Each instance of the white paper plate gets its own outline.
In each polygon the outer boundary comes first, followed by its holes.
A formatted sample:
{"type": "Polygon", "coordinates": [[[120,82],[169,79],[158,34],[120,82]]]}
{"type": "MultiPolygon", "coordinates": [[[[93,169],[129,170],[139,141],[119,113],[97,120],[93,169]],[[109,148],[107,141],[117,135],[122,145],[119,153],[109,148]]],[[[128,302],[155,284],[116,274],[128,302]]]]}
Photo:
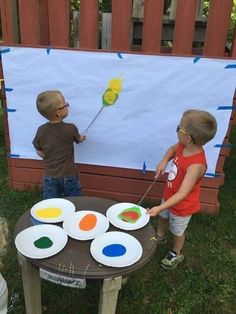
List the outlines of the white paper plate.
{"type": "Polygon", "coordinates": [[[53,225],[47,224],[39,225],[32,226],[22,231],[16,236],[15,240],[15,244],[18,251],[25,256],[30,258],[39,259],[49,257],[54,255],[61,251],[65,246],[67,242],[68,238],[67,234],[61,227],[53,225]],[[49,238],[52,243],[51,247],[45,248],[39,248],[38,245],[35,245],[35,241],[39,241],[43,237],[49,238]]]}
{"type": "Polygon", "coordinates": [[[149,216],[144,208],[138,205],[131,203],[118,203],[107,209],[106,215],[111,224],[121,229],[126,230],[135,230],[140,228],[144,226],[149,222],[150,218],[150,216],[149,216]],[[134,208],[132,207],[139,208],[141,214],[140,218],[138,218],[136,222],[131,222],[123,221],[119,216],[123,211],[130,208],[134,208]]]}
{"type": "Polygon", "coordinates": [[[95,211],[85,210],[83,211],[78,211],[66,217],[63,223],[63,227],[69,236],[75,239],[80,240],[89,240],[94,238],[104,233],[108,230],[109,226],[109,222],[107,218],[107,217],[102,214],[95,211]],[[87,230],[83,229],[83,226],[87,227],[87,230]]]}
{"type": "Polygon", "coordinates": [[[75,205],[70,201],[65,199],[59,198],[50,198],[52,199],[47,199],[39,202],[32,207],[30,212],[33,218],[39,221],[47,223],[55,223],[62,222],[65,218],[68,215],[74,212],[75,212],[75,205]]]}
{"type": "Polygon", "coordinates": [[[141,257],[143,252],[142,246],[138,240],[134,237],[126,233],[122,232],[115,231],[111,231],[106,233],[103,235],[93,240],[90,247],[90,252],[94,259],[98,261],[98,262],[107,266],[118,267],[124,267],[129,266],[133,264],[138,261],[141,257]]]}

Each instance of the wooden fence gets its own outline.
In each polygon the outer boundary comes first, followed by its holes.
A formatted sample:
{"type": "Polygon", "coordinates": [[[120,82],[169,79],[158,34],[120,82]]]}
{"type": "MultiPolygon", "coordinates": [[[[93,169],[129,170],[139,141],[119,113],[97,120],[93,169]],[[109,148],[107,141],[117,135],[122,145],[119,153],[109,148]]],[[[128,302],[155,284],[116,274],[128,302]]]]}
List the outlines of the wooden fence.
{"type": "MultiPolygon", "coordinates": [[[[2,45],[14,45],[40,47],[68,48],[73,46],[73,38],[74,26],[69,0],[0,0],[2,35],[2,45]]],[[[143,173],[137,170],[79,164],[78,168],[83,188],[84,194],[108,198],[120,201],[127,201],[138,202],[153,180],[154,172],[143,173]]],[[[209,16],[206,24],[204,47],[196,53],[211,57],[219,57],[236,58],[236,34],[229,52],[225,53],[225,47],[233,4],[233,0],[210,0],[209,16]]],[[[173,44],[168,53],[184,56],[194,55],[193,42],[196,23],[196,12],[199,0],[178,0],[177,3],[173,34],[173,44]]],[[[144,0],[143,5],[144,14],[142,22],[142,36],[141,53],[163,54],[167,51],[162,46],[162,36],[164,0],[144,0]]],[[[111,39],[111,51],[131,52],[134,48],[132,44],[132,0],[112,0],[111,39]]],[[[80,0],[79,37],[79,49],[99,51],[100,46],[98,0],[80,0]]],[[[29,189],[41,186],[43,175],[43,161],[12,158],[8,158],[9,178],[9,185],[15,189],[29,189]]],[[[218,197],[219,187],[224,181],[223,165],[230,150],[222,147],[216,169],[217,177],[204,179],[202,183],[201,202],[201,211],[207,213],[217,213],[219,209],[218,197]]],[[[166,176],[163,176],[156,184],[147,196],[148,200],[160,201],[166,176]]],[[[7,120],[7,113],[5,113],[5,124],[7,149],[10,150],[10,143],[7,120]]],[[[229,127],[224,143],[228,143],[228,139],[231,127],[236,120],[235,115],[232,115],[229,127]]],[[[6,107],[6,100],[4,92],[2,92],[3,107],[6,107]]],[[[236,104],[236,97],[233,102],[236,104]]]]}

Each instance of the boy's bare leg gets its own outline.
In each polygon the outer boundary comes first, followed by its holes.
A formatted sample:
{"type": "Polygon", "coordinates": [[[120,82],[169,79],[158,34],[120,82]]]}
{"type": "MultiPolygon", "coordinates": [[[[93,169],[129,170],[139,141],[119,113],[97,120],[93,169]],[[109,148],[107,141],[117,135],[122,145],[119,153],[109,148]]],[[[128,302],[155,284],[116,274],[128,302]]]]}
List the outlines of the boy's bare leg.
{"type": "Polygon", "coordinates": [[[173,235],[173,251],[177,253],[177,254],[181,254],[182,253],[183,245],[184,247],[185,238],[185,234],[181,235],[183,236],[179,236],[173,235]]]}
{"type": "Polygon", "coordinates": [[[163,237],[165,236],[168,230],[169,224],[169,223],[168,219],[162,218],[164,217],[159,216],[158,226],[157,229],[157,233],[158,237],[162,238],[163,237]]]}

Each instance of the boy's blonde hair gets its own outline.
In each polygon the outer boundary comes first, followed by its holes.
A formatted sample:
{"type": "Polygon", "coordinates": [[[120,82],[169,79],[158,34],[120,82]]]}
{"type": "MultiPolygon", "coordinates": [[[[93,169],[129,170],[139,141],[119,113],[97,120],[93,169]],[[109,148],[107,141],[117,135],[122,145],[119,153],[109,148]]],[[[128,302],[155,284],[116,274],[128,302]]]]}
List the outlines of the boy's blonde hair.
{"type": "Polygon", "coordinates": [[[51,119],[55,116],[56,111],[60,106],[60,105],[62,102],[63,96],[61,92],[57,90],[48,90],[50,91],[45,91],[39,94],[36,101],[37,107],[38,112],[46,118],[50,120],[51,119]]]}
{"type": "MultiPolygon", "coordinates": [[[[8,228],[7,223],[5,218],[1,217],[0,218],[0,258],[5,254],[5,248],[7,241],[6,239],[8,234],[8,228]]],[[[1,258],[0,261],[0,269],[2,266],[1,258]]]]}
{"type": "Polygon", "coordinates": [[[213,115],[206,111],[190,109],[184,112],[181,121],[185,130],[194,140],[197,145],[203,145],[210,141],[215,136],[217,129],[217,124],[216,120],[213,115]]]}

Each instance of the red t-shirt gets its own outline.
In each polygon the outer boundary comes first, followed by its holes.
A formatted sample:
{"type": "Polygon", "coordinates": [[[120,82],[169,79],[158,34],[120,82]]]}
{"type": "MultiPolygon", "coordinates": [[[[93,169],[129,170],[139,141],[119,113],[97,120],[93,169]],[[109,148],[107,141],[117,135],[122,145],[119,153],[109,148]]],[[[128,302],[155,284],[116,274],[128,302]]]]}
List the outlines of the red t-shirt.
{"type": "MultiPolygon", "coordinates": [[[[207,167],[206,159],[205,155],[204,150],[198,153],[191,156],[185,157],[183,156],[183,152],[184,146],[180,143],[177,148],[177,151],[172,164],[172,168],[169,173],[167,183],[164,192],[163,197],[165,201],[167,200],[178,191],[186,174],[186,171],[189,166],[195,164],[201,164],[207,167]]],[[[171,212],[177,215],[181,216],[185,216],[190,215],[197,212],[200,208],[200,203],[199,198],[200,192],[201,178],[199,178],[196,183],[191,192],[187,196],[186,198],[177,204],[170,208],[171,212]]]]}

